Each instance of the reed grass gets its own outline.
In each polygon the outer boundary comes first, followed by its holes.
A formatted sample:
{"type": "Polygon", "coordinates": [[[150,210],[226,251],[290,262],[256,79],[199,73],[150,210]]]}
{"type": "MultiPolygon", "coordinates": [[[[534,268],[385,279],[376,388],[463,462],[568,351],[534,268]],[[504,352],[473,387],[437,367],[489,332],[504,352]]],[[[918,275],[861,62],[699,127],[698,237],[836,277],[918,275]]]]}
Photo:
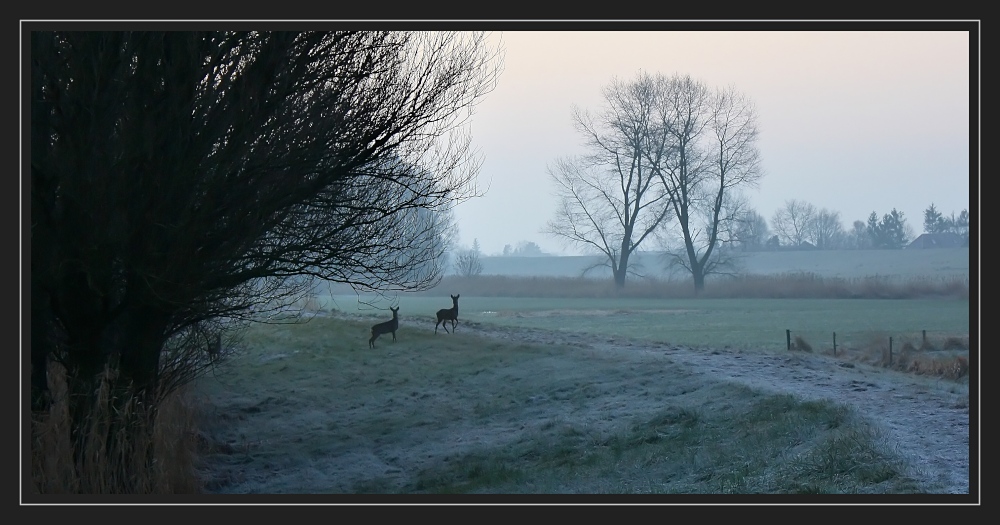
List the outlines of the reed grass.
{"type": "Polygon", "coordinates": [[[857,278],[823,277],[817,274],[796,272],[772,275],[749,275],[709,278],[703,290],[696,292],[690,280],[667,280],[655,278],[632,279],[627,281],[624,287],[617,287],[611,280],[580,277],[526,277],[493,275],[467,276],[447,276],[434,289],[420,293],[436,295],[442,290],[460,290],[469,296],[496,297],[573,298],[695,298],[718,299],[722,298],[869,299],[917,299],[938,298],[969,299],[970,279],[961,277],[923,278],[892,278],[880,276],[857,278]]]}
{"type": "Polygon", "coordinates": [[[51,402],[46,410],[31,413],[31,494],[191,494],[199,491],[199,481],[195,470],[196,444],[195,409],[182,388],[170,394],[155,406],[141,402],[141,398],[128,390],[119,393],[114,387],[117,378],[114,370],[107,369],[101,374],[81,431],[73,434],[67,372],[59,363],[51,362],[48,371],[49,390],[51,402]]]}

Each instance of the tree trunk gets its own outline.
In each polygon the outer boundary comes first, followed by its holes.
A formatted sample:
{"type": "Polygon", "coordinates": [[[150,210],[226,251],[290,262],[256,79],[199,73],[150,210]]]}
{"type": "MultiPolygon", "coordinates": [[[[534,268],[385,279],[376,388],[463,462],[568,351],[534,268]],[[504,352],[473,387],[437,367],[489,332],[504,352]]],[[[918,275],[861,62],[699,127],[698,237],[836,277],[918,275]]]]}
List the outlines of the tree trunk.
{"type": "Polygon", "coordinates": [[[66,378],[69,396],[69,437],[72,443],[74,467],[80,480],[80,491],[84,493],[149,493],[155,490],[156,473],[153,448],[155,415],[158,400],[159,358],[162,345],[162,325],[155,316],[137,310],[121,314],[114,322],[96,331],[97,337],[87,337],[87,343],[96,347],[68,354],[70,366],[66,378]]]}
{"type": "Polygon", "coordinates": [[[47,374],[48,358],[53,350],[51,311],[46,304],[42,305],[42,296],[33,297],[31,308],[30,356],[31,370],[30,380],[31,384],[31,406],[33,410],[42,410],[48,407],[48,381],[47,374]]]}
{"type": "Polygon", "coordinates": [[[696,264],[692,266],[692,274],[696,293],[700,293],[704,288],[704,282],[705,278],[704,273],[704,269],[703,265],[696,264]]]}
{"type": "Polygon", "coordinates": [[[624,287],[625,283],[626,275],[624,267],[620,267],[614,274],[614,279],[616,287],[620,289],[624,287]]]}
{"type": "MultiPolygon", "coordinates": [[[[52,295],[52,310],[59,313],[65,336],[65,348],[53,347],[52,354],[66,365],[69,440],[73,448],[73,466],[80,481],[80,491],[88,493],[147,493],[155,489],[150,485],[155,477],[153,450],[153,424],[158,400],[160,355],[164,345],[171,317],[148,298],[132,295],[115,307],[108,305],[99,292],[79,284],[65,286],[52,295]],[[76,305],[90,305],[94,308],[80,309],[76,305]]],[[[55,323],[37,326],[38,334],[33,334],[45,341],[46,331],[55,329],[55,323]]],[[[33,366],[40,366],[45,353],[33,357],[33,366]]],[[[32,381],[42,381],[45,377],[39,372],[32,381]]]]}
{"type": "Polygon", "coordinates": [[[623,251],[617,268],[614,272],[614,278],[616,286],[618,289],[624,288],[627,274],[627,269],[629,257],[629,252],[623,251]]]}

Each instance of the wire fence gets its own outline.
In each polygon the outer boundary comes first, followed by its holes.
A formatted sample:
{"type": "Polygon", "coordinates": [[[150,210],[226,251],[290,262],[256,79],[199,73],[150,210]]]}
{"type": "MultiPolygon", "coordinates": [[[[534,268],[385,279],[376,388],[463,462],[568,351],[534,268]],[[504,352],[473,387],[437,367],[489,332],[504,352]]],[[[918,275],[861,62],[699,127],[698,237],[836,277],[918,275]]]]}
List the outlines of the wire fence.
{"type": "Polygon", "coordinates": [[[969,333],[937,330],[916,330],[904,332],[838,331],[821,332],[814,330],[801,331],[786,329],[783,335],[786,350],[830,355],[848,361],[862,362],[893,369],[921,374],[935,375],[958,379],[968,374],[969,365],[970,341],[969,333]]]}

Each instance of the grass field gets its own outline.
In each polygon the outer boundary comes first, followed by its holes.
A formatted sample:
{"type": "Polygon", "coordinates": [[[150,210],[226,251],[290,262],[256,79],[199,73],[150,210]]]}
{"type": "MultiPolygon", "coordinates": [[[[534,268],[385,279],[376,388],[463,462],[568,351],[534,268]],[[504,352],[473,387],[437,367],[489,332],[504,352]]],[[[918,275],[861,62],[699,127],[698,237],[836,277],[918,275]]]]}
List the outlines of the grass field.
{"type": "Polygon", "coordinates": [[[882,251],[851,261],[828,252],[801,252],[818,266],[796,259],[775,271],[815,271],[816,279],[754,280],[737,294],[724,290],[717,297],[665,298],[604,294],[600,288],[559,290],[576,282],[545,278],[483,279],[477,292],[459,285],[472,282],[450,277],[432,291],[397,295],[320,292],[298,305],[308,323],[253,326],[245,335],[245,347],[197,385],[203,408],[203,475],[207,492],[255,494],[311,493],[332,494],[913,494],[942,488],[920,478],[875,425],[844,404],[765,393],[683,365],[658,352],[633,352],[624,338],[647,342],[655,348],[682,345],[700,354],[767,357],[794,376],[829,365],[839,375],[864,368],[814,355],[810,365],[786,350],[788,330],[798,351],[832,354],[834,332],[841,360],[854,354],[871,357],[878,369],[856,376],[869,388],[882,371],[889,340],[898,350],[895,369],[939,375],[902,397],[916,399],[937,391],[922,407],[947,412],[968,407],[968,362],[971,346],[968,255],[963,270],[960,251],[925,251],[920,254],[882,251]],[[558,334],[541,344],[477,337],[473,328],[538,330],[558,334]],[[828,292],[823,279],[863,279],[877,274],[876,282],[903,281],[902,288],[862,287],[863,293],[828,292]],[[435,311],[451,307],[450,294],[460,294],[458,333],[434,335],[435,311]],[[401,338],[384,335],[368,349],[370,325],[390,318],[388,306],[399,306],[401,338]],[[789,293],[820,294],[815,298],[761,298],[784,284],[789,293]],[[589,348],[587,336],[598,342],[615,338],[622,351],[589,348]],[[937,369],[916,358],[914,348],[944,360],[937,369]],[[953,382],[938,380],[956,362],[965,363],[953,382]],[[921,288],[920,282],[942,282],[940,289],[921,288]],[[562,344],[559,333],[576,342],[562,344]]]}
{"type": "Polygon", "coordinates": [[[925,490],[878,430],[847,407],[824,401],[803,401],[788,395],[767,394],[726,382],[711,380],[656,353],[632,352],[614,355],[573,346],[509,343],[460,333],[445,337],[408,326],[399,341],[380,340],[374,351],[359,337],[371,325],[366,321],[316,317],[306,324],[253,327],[246,335],[245,351],[199,382],[197,394],[203,400],[204,476],[208,492],[231,494],[676,494],[908,494],[925,490]]]}
{"type": "MultiPolygon", "coordinates": [[[[511,327],[522,327],[585,333],[601,336],[626,336],[644,340],[691,346],[727,346],[768,350],[786,350],[786,329],[819,347],[828,342],[831,346],[836,331],[838,346],[858,346],[870,343],[872,338],[893,338],[900,347],[906,341],[920,343],[925,330],[929,338],[968,337],[970,308],[968,300],[876,300],[750,299],[714,299],[682,300],[618,298],[584,299],[481,297],[461,295],[459,321],[511,327]]],[[[443,297],[423,296],[399,296],[400,318],[412,322],[421,321],[429,332],[433,332],[436,310],[450,307],[450,300],[446,293],[443,297]]],[[[353,313],[368,313],[387,318],[377,307],[387,308],[387,300],[361,297],[372,304],[360,303],[358,295],[317,296],[317,307],[353,313]]]]}

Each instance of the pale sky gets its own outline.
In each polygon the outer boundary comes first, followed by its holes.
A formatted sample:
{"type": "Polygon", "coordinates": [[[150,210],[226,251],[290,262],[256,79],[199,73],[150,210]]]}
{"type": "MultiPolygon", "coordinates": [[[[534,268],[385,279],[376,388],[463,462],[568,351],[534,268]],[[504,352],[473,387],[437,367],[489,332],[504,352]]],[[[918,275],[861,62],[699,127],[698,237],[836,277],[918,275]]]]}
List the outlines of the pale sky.
{"type": "Polygon", "coordinates": [[[555,238],[541,232],[554,213],[556,200],[547,169],[557,158],[581,153],[581,136],[572,128],[572,105],[595,112],[602,106],[601,90],[614,78],[633,80],[639,72],[688,75],[713,89],[731,86],[751,98],[758,112],[763,176],[757,189],[746,192],[755,210],[769,220],[791,198],[839,212],[845,229],[875,211],[879,217],[897,208],[917,235],[923,231],[923,212],[932,202],[945,216],[970,208],[970,180],[978,185],[979,175],[970,171],[970,131],[970,81],[979,86],[978,63],[975,78],[970,78],[970,46],[980,47],[967,31],[757,31],[750,24],[745,31],[501,31],[490,35],[505,48],[504,70],[495,89],[478,105],[471,126],[475,145],[484,159],[477,186],[486,194],[456,206],[461,245],[469,246],[477,238],[485,255],[502,252],[504,245],[532,240],[549,253],[575,253],[555,238]]]}

